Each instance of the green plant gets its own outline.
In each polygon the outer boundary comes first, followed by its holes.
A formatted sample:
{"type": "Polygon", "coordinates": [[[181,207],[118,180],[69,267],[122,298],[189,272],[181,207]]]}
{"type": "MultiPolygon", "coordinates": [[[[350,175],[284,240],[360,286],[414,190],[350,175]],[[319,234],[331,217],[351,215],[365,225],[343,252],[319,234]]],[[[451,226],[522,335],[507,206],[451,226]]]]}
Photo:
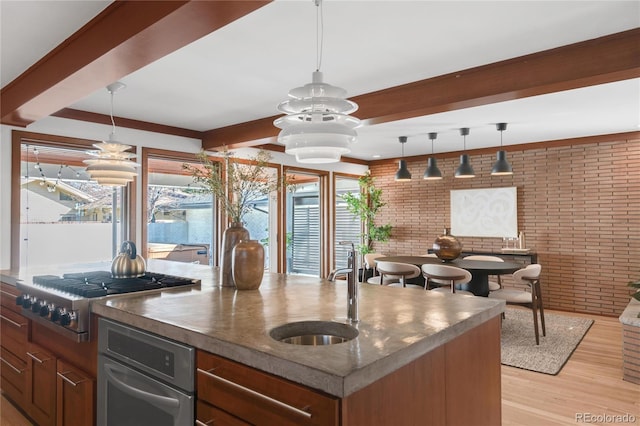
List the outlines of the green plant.
{"type": "Polygon", "coordinates": [[[380,209],[387,204],[382,201],[382,190],[375,187],[374,179],[368,171],[364,176],[360,177],[358,181],[360,189],[360,194],[354,194],[350,192],[343,195],[342,199],[346,202],[348,211],[358,216],[363,223],[364,227],[364,232],[361,236],[363,242],[356,247],[362,255],[373,252],[373,245],[375,241],[383,242],[388,241],[391,235],[392,225],[388,224],[378,226],[375,222],[375,217],[380,209]]]}
{"type": "Polygon", "coordinates": [[[271,156],[268,152],[261,150],[251,159],[249,164],[242,163],[234,160],[231,152],[224,150],[222,154],[223,162],[212,161],[204,151],[200,152],[197,156],[203,165],[195,166],[185,162],[182,167],[190,172],[195,182],[201,185],[207,192],[212,193],[221,204],[232,222],[241,222],[245,214],[250,211],[255,201],[274,191],[287,186],[285,179],[281,179],[269,171],[268,166],[271,156]]]}

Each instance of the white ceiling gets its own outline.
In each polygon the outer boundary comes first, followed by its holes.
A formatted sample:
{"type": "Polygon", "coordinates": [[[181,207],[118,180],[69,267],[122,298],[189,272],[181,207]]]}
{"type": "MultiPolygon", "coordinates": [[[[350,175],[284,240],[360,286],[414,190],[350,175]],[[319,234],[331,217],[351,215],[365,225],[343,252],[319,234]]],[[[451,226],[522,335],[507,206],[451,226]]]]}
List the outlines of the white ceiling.
{"type": "MultiPolygon", "coordinates": [[[[321,67],[327,83],[345,88],[351,97],[394,86],[640,27],[640,1],[363,1],[325,0],[323,5],[324,23],[324,44],[321,67]]],[[[201,131],[276,115],[276,105],[287,97],[288,90],[309,83],[317,62],[316,39],[316,8],[311,0],[281,0],[267,5],[200,40],[121,79],[129,87],[115,96],[115,116],[201,131]]],[[[464,147],[458,128],[471,127],[466,149],[496,146],[501,142],[494,123],[509,122],[503,140],[506,145],[639,130],[640,118],[640,79],[625,81],[436,114],[423,117],[358,128],[359,139],[349,156],[362,159],[399,157],[398,136],[409,135],[405,156],[430,153],[427,132],[439,132],[434,152],[458,151],[464,147]]],[[[102,1],[1,1],[0,5],[1,21],[1,78],[3,87],[111,3],[102,1]]],[[[103,114],[109,114],[109,95],[105,88],[68,107],[103,114]]]]}

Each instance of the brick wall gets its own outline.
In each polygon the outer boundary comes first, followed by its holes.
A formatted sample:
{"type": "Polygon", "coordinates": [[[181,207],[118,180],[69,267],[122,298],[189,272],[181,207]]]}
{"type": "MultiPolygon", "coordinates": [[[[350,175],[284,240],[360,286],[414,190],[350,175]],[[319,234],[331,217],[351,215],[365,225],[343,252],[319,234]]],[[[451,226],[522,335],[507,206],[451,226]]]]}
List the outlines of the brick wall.
{"type": "MultiPolygon", "coordinates": [[[[422,179],[427,160],[407,160],[413,179],[409,182],[394,182],[398,162],[381,162],[371,165],[371,172],[387,203],[375,221],[379,224],[390,223],[394,226],[392,238],[388,243],[377,243],[376,250],[385,254],[423,254],[431,247],[434,239],[449,225],[450,209],[449,190],[516,186],[518,202],[518,228],[525,233],[526,245],[538,253],[538,260],[543,266],[542,274],[543,296],[546,307],[561,310],[618,316],[627,305],[631,292],[626,282],[640,277],[640,140],[606,142],[544,147],[538,144],[522,151],[509,151],[507,157],[514,170],[513,176],[491,177],[490,172],[496,152],[470,155],[477,177],[470,179],[455,179],[453,175],[459,157],[438,158],[438,165],[445,178],[439,181],[426,181],[422,179]]],[[[464,249],[499,250],[502,246],[502,239],[461,237],[464,249]]]]}

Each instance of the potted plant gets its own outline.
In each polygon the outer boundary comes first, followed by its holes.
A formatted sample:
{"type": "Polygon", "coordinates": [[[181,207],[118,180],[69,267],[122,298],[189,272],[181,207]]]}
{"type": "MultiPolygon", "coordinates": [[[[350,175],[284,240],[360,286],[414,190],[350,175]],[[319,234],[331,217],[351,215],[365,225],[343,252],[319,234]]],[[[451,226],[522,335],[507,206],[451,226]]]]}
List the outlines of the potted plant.
{"type": "MultiPolygon", "coordinates": [[[[361,242],[357,247],[357,251],[363,256],[368,253],[372,253],[374,249],[373,245],[375,241],[384,242],[388,241],[391,235],[392,225],[388,224],[380,225],[376,224],[375,219],[378,211],[387,204],[382,201],[382,190],[375,187],[374,179],[368,171],[364,176],[360,177],[358,181],[360,189],[360,194],[355,194],[348,192],[341,197],[346,203],[349,212],[358,216],[363,223],[364,231],[361,235],[361,242]]],[[[364,280],[368,277],[364,276],[360,280],[364,280]]]]}
{"type": "MultiPolygon", "coordinates": [[[[243,218],[252,209],[255,202],[273,191],[281,189],[287,183],[268,170],[268,165],[272,155],[261,149],[247,164],[233,159],[233,154],[225,149],[222,153],[222,162],[212,161],[204,151],[196,155],[202,164],[197,166],[187,163],[183,164],[183,169],[188,170],[196,183],[202,186],[207,192],[212,193],[223,208],[230,223],[229,227],[224,231],[220,253],[221,285],[226,286],[235,285],[231,269],[231,255],[234,247],[241,241],[250,239],[249,232],[243,225],[243,218]]],[[[265,264],[263,259],[260,265],[265,264]]]]}

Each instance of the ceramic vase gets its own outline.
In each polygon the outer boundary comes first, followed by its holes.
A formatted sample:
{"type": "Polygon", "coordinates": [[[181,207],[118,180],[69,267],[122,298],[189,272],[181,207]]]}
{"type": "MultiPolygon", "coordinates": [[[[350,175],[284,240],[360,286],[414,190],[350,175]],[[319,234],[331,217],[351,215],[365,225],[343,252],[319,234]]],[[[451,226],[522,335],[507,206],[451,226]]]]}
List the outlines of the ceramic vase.
{"type": "Polygon", "coordinates": [[[241,222],[234,222],[223,232],[220,259],[220,285],[226,287],[233,287],[234,285],[232,269],[232,257],[234,247],[243,240],[250,240],[249,231],[245,228],[243,226],[241,222]]]}
{"type": "Polygon", "coordinates": [[[433,250],[437,257],[445,261],[450,261],[454,260],[460,256],[462,249],[462,245],[458,239],[454,236],[450,234],[450,228],[445,228],[444,234],[437,237],[433,244],[433,250]]]}
{"type": "Polygon", "coordinates": [[[261,284],[264,272],[264,247],[256,240],[246,240],[241,242],[234,247],[232,259],[232,268],[234,283],[238,290],[250,290],[257,289],[261,284]]]}

